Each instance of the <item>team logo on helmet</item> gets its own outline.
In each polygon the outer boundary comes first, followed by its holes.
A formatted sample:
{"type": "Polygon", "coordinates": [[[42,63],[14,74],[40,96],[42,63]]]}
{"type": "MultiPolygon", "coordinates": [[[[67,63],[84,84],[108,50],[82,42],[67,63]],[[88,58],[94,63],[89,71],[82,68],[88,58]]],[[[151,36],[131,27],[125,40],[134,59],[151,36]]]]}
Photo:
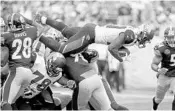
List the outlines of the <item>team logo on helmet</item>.
{"type": "Polygon", "coordinates": [[[169,55],[170,54],[170,50],[168,49],[167,48],[164,52],[164,54],[169,55]]]}

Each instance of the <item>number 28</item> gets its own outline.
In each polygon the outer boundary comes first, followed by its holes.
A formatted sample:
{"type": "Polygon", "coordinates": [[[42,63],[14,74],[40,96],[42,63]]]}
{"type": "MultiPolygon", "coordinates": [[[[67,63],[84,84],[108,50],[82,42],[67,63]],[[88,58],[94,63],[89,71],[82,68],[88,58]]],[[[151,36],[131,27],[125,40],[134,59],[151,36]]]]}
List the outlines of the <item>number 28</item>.
{"type": "Polygon", "coordinates": [[[31,54],[32,39],[29,37],[27,37],[23,40],[19,39],[15,39],[12,44],[12,47],[16,47],[16,49],[14,53],[12,55],[12,59],[21,59],[23,54],[24,59],[25,58],[30,58],[31,54]],[[19,53],[22,49],[22,55],[19,55],[19,53]]]}

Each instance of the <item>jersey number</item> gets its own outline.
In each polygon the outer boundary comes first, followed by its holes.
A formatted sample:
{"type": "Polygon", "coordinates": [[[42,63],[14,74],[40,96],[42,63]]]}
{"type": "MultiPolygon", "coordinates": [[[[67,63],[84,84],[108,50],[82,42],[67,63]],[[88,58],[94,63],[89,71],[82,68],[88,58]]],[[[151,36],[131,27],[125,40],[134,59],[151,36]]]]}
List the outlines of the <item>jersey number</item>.
{"type": "Polygon", "coordinates": [[[31,54],[32,39],[29,37],[28,37],[23,40],[19,39],[15,39],[12,44],[12,47],[16,47],[16,49],[14,53],[12,55],[12,59],[21,59],[23,54],[24,59],[25,58],[30,58],[31,54]],[[20,49],[24,49],[22,51],[22,55],[19,55],[19,52],[22,50],[20,49]]]}
{"type": "Polygon", "coordinates": [[[173,63],[169,65],[171,66],[175,66],[175,54],[172,54],[171,57],[170,62],[171,62],[173,63]]]}
{"type": "MultiPolygon", "coordinates": [[[[37,86],[37,90],[40,91],[44,90],[51,84],[51,80],[47,79],[44,79],[41,84],[38,84],[37,86]]],[[[39,77],[37,77],[31,81],[31,84],[36,83],[44,78],[44,75],[39,72],[40,71],[35,71],[33,74],[37,75],[39,77]]]]}

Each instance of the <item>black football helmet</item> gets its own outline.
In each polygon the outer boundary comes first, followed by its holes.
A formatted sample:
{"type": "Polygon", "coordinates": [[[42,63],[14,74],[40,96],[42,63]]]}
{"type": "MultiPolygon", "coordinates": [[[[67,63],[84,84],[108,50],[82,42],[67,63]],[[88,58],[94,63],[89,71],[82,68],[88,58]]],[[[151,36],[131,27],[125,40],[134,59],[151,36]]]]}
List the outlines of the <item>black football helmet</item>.
{"type": "Polygon", "coordinates": [[[99,55],[97,51],[93,49],[86,49],[86,50],[82,52],[83,57],[89,62],[87,63],[91,63],[94,62],[98,59],[99,55]]]}
{"type": "Polygon", "coordinates": [[[138,46],[139,48],[143,48],[146,47],[146,43],[151,41],[151,39],[153,39],[155,31],[150,28],[149,25],[144,24],[140,26],[139,27],[137,33],[136,31],[136,35],[138,46]]]}
{"type": "Polygon", "coordinates": [[[60,53],[56,52],[53,52],[48,56],[46,62],[47,60],[47,69],[49,77],[57,77],[61,72],[62,74],[63,68],[65,66],[66,62],[66,60],[64,56],[60,53]]]}
{"type": "Polygon", "coordinates": [[[7,21],[8,26],[10,30],[10,31],[15,32],[16,31],[20,31],[24,29],[25,29],[26,22],[25,21],[25,20],[22,15],[21,15],[17,13],[13,13],[9,15],[7,21]]]}
{"type": "Polygon", "coordinates": [[[164,32],[164,34],[165,40],[164,38],[165,41],[168,45],[169,46],[173,48],[175,48],[175,27],[169,26],[171,27],[167,27],[164,32]]]}

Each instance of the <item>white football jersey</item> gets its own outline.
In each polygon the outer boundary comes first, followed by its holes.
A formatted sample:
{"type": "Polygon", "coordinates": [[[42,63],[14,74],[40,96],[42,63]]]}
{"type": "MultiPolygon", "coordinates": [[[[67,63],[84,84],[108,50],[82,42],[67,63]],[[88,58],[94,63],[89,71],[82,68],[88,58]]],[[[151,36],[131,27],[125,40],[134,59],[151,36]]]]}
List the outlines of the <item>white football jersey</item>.
{"type": "Polygon", "coordinates": [[[95,39],[95,43],[106,44],[110,44],[110,43],[118,38],[120,33],[124,32],[128,29],[134,30],[134,28],[130,26],[124,26],[126,27],[122,26],[118,26],[114,28],[104,27],[96,26],[95,30],[95,34],[96,38],[95,39]]]}
{"type": "Polygon", "coordinates": [[[62,77],[62,72],[60,72],[60,74],[58,76],[54,77],[49,77],[49,74],[48,76],[45,62],[44,57],[38,54],[37,53],[37,57],[35,61],[34,65],[31,69],[33,73],[36,76],[34,76],[32,81],[31,82],[30,86],[28,86],[28,88],[23,96],[23,98],[32,98],[37,95],[43,90],[47,88],[47,87],[55,82],[62,77]]]}

